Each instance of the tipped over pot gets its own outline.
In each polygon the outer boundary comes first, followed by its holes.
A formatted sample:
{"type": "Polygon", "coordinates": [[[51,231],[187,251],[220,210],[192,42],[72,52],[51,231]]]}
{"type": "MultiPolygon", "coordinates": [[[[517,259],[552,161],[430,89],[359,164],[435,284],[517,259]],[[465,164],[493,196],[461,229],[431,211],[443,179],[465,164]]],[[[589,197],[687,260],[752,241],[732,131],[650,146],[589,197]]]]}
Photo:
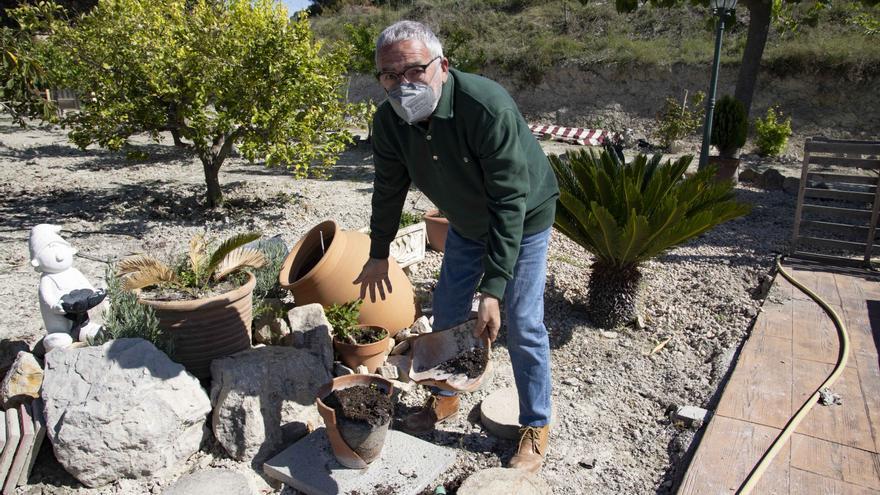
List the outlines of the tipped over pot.
{"type": "Polygon", "coordinates": [[[348,375],[335,378],[320,389],[317,395],[317,407],[324,421],[334,456],[345,468],[364,469],[381,454],[388,428],[393,417],[393,406],[391,399],[393,387],[390,381],[376,375],[348,375]]]}
{"type": "MultiPolygon", "coordinates": [[[[319,302],[325,307],[361,298],[361,285],[353,283],[369,257],[370,239],[366,234],[342,230],[334,221],[325,221],[314,227],[298,241],[285,260],[279,275],[279,284],[293,295],[297,306],[319,302]]],[[[380,294],[364,294],[358,323],[380,326],[388,330],[392,337],[402,330],[411,326],[417,316],[417,307],[414,293],[411,283],[395,260],[389,257],[389,278],[393,289],[382,298],[380,294]]]]}

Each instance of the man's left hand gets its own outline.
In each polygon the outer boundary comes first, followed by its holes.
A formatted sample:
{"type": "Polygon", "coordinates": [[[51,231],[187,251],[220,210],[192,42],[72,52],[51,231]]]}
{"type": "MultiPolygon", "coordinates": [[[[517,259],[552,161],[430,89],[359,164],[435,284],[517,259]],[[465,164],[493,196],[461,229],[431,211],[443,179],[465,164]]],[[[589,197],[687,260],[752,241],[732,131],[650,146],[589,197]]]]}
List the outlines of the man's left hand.
{"type": "Polygon", "coordinates": [[[493,296],[485,294],[481,294],[477,317],[473,332],[474,336],[479,339],[489,338],[490,342],[494,342],[497,337],[501,324],[500,307],[499,300],[493,296]]]}

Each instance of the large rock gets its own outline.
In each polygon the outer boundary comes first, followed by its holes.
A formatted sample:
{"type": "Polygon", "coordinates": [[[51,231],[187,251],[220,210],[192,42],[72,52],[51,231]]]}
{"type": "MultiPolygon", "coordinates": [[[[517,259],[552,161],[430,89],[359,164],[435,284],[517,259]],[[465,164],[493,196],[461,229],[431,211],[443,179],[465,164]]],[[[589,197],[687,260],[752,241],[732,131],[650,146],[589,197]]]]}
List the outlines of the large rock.
{"type": "Polygon", "coordinates": [[[41,366],[34,356],[30,352],[21,351],[0,384],[0,403],[5,410],[38,397],[43,380],[43,371],[41,366]]]}
{"type": "Polygon", "coordinates": [[[248,477],[240,473],[224,469],[208,469],[183,476],[162,492],[162,495],[252,495],[257,492],[248,477]]]}
{"type": "Polygon", "coordinates": [[[23,351],[28,352],[30,349],[27,343],[21,340],[2,339],[0,342],[0,378],[2,378],[16,359],[19,352],[23,351]]]}
{"type": "Polygon", "coordinates": [[[319,304],[291,310],[291,327],[294,345],[290,347],[271,346],[248,350],[213,362],[211,369],[213,379],[211,399],[214,410],[212,421],[214,435],[230,456],[238,460],[247,460],[257,466],[287,445],[303,436],[320,424],[320,418],[314,405],[317,389],[332,379],[333,362],[329,326],[319,304]]]}
{"type": "Polygon", "coordinates": [[[552,493],[548,484],[537,476],[522,470],[496,467],[476,472],[466,479],[457,491],[458,495],[506,495],[510,494],[525,495],[548,495],[552,493]]]}
{"type": "Polygon", "coordinates": [[[157,476],[184,461],[198,450],[205,432],[206,415],[210,410],[210,401],[196,378],[186,372],[183,366],[173,362],[161,351],[144,339],[119,339],[97,347],[53,351],[46,355],[44,383],[41,394],[44,401],[48,432],[56,457],[66,470],[88,487],[100,486],[121,478],[137,478],[157,476]]]}

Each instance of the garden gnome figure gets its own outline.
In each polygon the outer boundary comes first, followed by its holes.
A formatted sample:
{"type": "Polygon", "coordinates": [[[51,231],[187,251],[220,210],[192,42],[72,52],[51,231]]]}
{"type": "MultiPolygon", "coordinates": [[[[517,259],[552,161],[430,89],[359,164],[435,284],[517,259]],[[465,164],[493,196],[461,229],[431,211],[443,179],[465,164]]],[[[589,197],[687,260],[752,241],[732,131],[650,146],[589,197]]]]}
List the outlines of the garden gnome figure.
{"type": "Polygon", "coordinates": [[[75,341],[91,343],[103,327],[88,320],[88,310],[99,304],[106,295],[103,289],[95,289],[81,272],[72,266],[76,249],[58,235],[62,227],[56,225],[40,224],[31,229],[29,240],[31,264],[41,275],[38,293],[41,312],[47,334],[43,341],[46,352],[68,346],[75,341]]]}

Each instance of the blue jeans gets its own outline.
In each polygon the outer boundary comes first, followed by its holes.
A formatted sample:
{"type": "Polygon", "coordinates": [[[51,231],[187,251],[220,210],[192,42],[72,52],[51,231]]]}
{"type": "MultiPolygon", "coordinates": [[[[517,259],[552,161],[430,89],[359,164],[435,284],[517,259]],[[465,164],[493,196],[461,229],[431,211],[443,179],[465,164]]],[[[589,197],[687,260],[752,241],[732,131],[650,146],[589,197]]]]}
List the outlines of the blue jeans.
{"type": "MultiPolygon", "coordinates": [[[[544,426],[550,423],[551,407],[551,384],[549,338],[544,322],[544,291],[546,275],[546,259],[550,234],[550,228],[542,232],[523,236],[512,279],[508,282],[502,302],[507,320],[507,344],[519,398],[519,421],[522,426],[544,426]]],[[[486,251],[485,244],[464,238],[449,227],[439,280],[433,294],[433,328],[440,331],[453,327],[467,320],[470,314],[473,296],[483,274],[483,257],[486,251]]]]}

